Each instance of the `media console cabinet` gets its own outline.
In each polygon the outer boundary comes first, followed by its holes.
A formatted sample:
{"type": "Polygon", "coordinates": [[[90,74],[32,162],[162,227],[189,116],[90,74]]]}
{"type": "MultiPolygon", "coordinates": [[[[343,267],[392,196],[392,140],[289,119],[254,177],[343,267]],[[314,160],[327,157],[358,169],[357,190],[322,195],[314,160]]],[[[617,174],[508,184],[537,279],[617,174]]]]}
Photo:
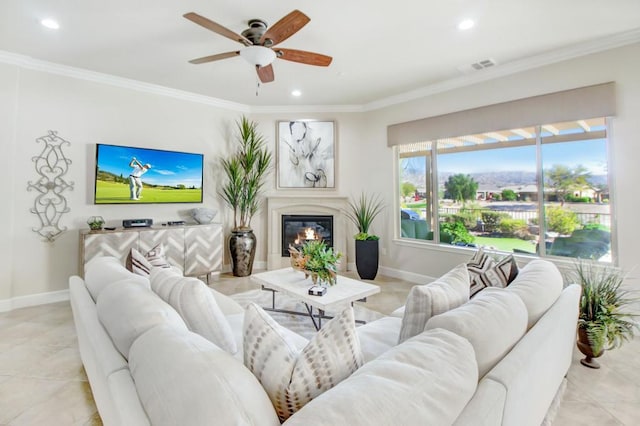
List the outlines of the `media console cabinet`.
{"type": "Polygon", "coordinates": [[[159,243],[163,245],[165,257],[169,263],[181,269],[184,275],[197,277],[206,276],[208,282],[210,275],[219,275],[222,267],[223,251],[223,232],[221,224],[212,223],[203,225],[190,225],[151,227],[119,228],[115,230],[106,230],[96,231],[84,230],[80,232],[81,273],[83,277],[86,263],[96,256],[112,256],[121,260],[124,265],[131,248],[135,248],[144,255],[159,243]]]}

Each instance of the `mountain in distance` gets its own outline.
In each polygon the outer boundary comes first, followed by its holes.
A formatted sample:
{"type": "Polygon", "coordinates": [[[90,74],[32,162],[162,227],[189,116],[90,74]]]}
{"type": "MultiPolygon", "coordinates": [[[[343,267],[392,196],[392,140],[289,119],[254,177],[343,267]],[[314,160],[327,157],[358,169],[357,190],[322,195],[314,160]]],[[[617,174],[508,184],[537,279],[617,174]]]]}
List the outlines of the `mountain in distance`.
{"type": "MultiPolygon", "coordinates": [[[[481,187],[490,188],[501,188],[511,186],[536,185],[536,173],[527,171],[500,171],[496,172],[488,172],[468,173],[481,187]]],[[[413,183],[417,188],[424,187],[425,177],[424,173],[409,173],[405,171],[404,176],[404,180],[413,183]]],[[[592,175],[589,181],[594,185],[607,185],[607,175],[592,175]]],[[[451,175],[458,174],[455,172],[442,172],[438,174],[441,187],[451,175]]]]}

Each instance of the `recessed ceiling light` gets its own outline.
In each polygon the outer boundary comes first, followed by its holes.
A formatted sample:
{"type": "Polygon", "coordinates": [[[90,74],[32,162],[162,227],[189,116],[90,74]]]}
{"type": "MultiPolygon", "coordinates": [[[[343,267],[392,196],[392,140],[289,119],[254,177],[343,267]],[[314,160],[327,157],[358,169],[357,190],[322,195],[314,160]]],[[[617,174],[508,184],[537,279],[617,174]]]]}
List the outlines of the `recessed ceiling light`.
{"type": "Polygon", "coordinates": [[[461,30],[467,30],[471,28],[475,25],[475,22],[473,20],[469,19],[465,19],[458,24],[458,29],[461,30]]]}
{"type": "Polygon", "coordinates": [[[293,90],[291,93],[292,96],[297,97],[301,96],[302,92],[299,90],[293,90]]]}
{"type": "Polygon", "coordinates": [[[60,27],[58,22],[52,19],[49,18],[41,20],[41,24],[46,27],[50,29],[56,29],[56,31],[60,27]]]}

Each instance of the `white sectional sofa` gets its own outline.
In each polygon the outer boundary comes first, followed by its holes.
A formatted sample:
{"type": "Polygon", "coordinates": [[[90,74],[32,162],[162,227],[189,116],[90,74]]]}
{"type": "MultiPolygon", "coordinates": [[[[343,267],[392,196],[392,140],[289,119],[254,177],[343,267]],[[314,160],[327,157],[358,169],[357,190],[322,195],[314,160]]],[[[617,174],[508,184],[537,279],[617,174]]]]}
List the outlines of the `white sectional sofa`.
{"type": "MultiPolygon", "coordinates": [[[[373,425],[540,425],[569,368],[575,337],[580,289],[576,284],[563,288],[561,275],[552,263],[536,259],[524,267],[507,289],[486,289],[464,305],[430,318],[423,332],[398,345],[402,314],[386,317],[356,328],[366,363],[353,374],[311,401],[287,420],[286,425],[322,425],[326,424],[373,425]]],[[[107,425],[276,425],[280,423],[272,404],[260,383],[243,363],[242,327],[244,310],[230,298],[210,289],[220,312],[235,341],[217,345],[193,331],[194,321],[188,318],[183,305],[177,310],[164,301],[157,286],[152,292],[148,279],[129,272],[113,258],[96,258],[88,265],[84,280],[76,276],[70,278],[70,295],[81,355],[102,420],[107,425]]]]}

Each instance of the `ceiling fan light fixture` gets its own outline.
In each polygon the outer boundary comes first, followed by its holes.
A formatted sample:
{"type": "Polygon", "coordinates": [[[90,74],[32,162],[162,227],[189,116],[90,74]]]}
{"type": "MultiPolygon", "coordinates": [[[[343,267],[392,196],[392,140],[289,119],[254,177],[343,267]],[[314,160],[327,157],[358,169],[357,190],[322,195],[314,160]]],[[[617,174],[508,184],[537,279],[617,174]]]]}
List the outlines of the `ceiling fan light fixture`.
{"type": "Polygon", "coordinates": [[[241,49],[239,55],[243,57],[246,61],[255,66],[266,66],[272,63],[276,58],[276,53],[272,49],[262,46],[248,46],[241,49]]]}

